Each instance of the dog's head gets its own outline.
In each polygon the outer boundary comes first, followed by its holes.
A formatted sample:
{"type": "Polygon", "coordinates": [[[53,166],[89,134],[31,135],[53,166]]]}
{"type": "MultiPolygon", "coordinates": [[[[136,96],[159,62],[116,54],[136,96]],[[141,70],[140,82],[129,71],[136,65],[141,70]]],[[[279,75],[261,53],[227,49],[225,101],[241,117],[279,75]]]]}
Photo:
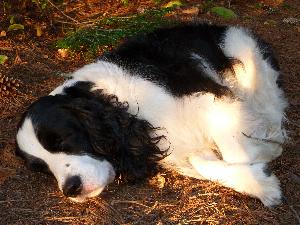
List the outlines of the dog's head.
{"type": "Polygon", "coordinates": [[[24,158],[31,169],[52,173],[57,180],[59,187],[66,196],[76,201],[81,201],[99,194],[105,186],[119,176],[126,180],[133,181],[142,179],[153,173],[157,166],[157,162],[166,156],[166,151],[161,151],[156,144],[165,136],[159,136],[154,132],[158,129],[144,120],[138,119],[136,115],[128,114],[128,104],[119,102],[115,96],[106,95],[99,91],[95,92],[91,91],[93,84],[89,82],[77,82],[73,86],[64,88],[62,94],[51,96],[42,97],[32,104],[24,114],[17,131],[17,154],[24,158]]]}

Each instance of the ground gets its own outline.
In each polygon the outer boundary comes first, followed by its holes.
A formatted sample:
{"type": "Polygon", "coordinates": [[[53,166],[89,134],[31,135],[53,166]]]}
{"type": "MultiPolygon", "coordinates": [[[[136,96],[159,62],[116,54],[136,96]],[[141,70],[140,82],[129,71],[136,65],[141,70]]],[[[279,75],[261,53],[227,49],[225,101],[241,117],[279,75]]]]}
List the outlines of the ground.
{"type": "MultiPolygon", "coordinates": [[[[0,74],[22,81],[17,95],[0,99],[0,212],[1,224],[291,224],[299,224],[300,202],[300,95],[300,23],[287,18],[300,18],[300,0],[274,1],[265,1],[266,5],[260,4],[255,1],[231,1],[231,7],[238,15],[237,19],[229,20],[207,13],[205,9],[207,2],[228,6],[228,2],[215,1],[187,1],[184,6],[170,16],[187,21],[196,20],[224,24],[236,24],[246,26],[257,33],[273,45],[280,63],[284,84],[284,89],[289,102],[287,113],[288,122],[286,126],[290,137],[285,146],[283,155],[271,163],[271,167],[280,180],[283,192],[288,201],[275,208],[266,208],[257,200],[238,193],[214,183],[187,178],[170,171],[163,171],[155,177],[142,184],[112,184],[98,197],[81,204],[71,202],[61,194],[53,177],[29,171],[21,159],[14,156],[16,127],[22,113],[29,104],[39,97],[47,94],[64,80],[63,74],[73,71],[88,62],[79,57],[63,57],[52,44],[64,35],[64,29],[74,23],[97,17],[97,15],[125,15],[129,13],[142,11],[146,8],[155,6],[154,1],[130,0],[128,7],[118,1],[104,0],[100,1],[89,0],[84,4],[79,1],[68,1],[57,9],[53,8],[41,21],[31,15],[20,19],[26,24],[24,31],[8,32],[0,37],[0,53],[8,56],[7,62],[0,66],[0,74]],[[43,32],[41,36],[37,36],[33,24],[40,24],[43,32]],[[70,16],[73,20],[66,17],[70,16]]],[[[0,32],[8,27],[8,21],[0,15],[0,32]]]]}

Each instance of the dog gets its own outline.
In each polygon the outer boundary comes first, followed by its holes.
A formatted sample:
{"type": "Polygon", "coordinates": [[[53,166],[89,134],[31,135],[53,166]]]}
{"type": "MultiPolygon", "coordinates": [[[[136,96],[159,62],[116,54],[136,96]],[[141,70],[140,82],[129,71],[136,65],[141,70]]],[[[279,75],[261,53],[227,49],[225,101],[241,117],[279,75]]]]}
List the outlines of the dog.
{"type": "Polygon", "coordinates": [[[30,168],[37,171],[52,173],[57,180],[59,189],[73,201],[82,202],[88,198],[98,196],[105,187],[117,177],[130,182],[138,182],[151,176],[162,167],[176,171],[185,176],[217,182],[236,191],[258,198],[267,208],[281,203],[281,191],[279,179],[267,168],[267,163],[281,155],[282,145],[288,137],[283,125],[286,119],[284,112],[288,104],[281,87],[281,78],[279,66],[271,46],[256,35],[244,28],[232,26],[220,26],[204,24],[185,24],[155,30],[151,33],[137,35],[126,40],[115,49],[99,57],[96,62],[87,65],[73,73],[71,79],[55,89],[47,96],[42,97],[32,104],[22,116],[16,135],[17,147],[16,154],[24,158],[30,168]]]}

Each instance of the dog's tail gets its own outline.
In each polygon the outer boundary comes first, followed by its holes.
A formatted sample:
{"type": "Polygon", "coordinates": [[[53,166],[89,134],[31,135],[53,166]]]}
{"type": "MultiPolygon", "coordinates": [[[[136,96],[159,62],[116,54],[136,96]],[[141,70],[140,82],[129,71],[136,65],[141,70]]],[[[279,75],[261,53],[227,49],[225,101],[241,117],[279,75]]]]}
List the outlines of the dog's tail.
{"type": "Polygon", "coordinates": [[[232,188],[238,192],[245,193],[254,197],[258,198],[262,201],[265,206],[270,207],[281,203],[281,192],[280,185],[279,181],[276,176],[266,169],[266,164],[262,163],[250,164],[229,164],[224,161],[220,160],[206,160],[199,157],[195,156],[188,159],[192,165],[203,178],[213,181],[215,181],[227,187],[232,188]]]}
{"type": "Polygon", "coordinates": [[[278,84],[280,74],[277,61],[271,48],[268,44],[256,37],[251,33],[243,28],[233,27],[229,27],[225,33],[221,47],[226,56],[233,59],[232,68],[226,75],[225,73],[223,81],[227,87],[228,86],[236,97],[244,102],[245,111],[257,118],[261,118],[266,124],[261,125],[261,127],[268,127],[276,135],[280,136],[280,143],[286,138],[286,134],[281,125],[286,119],[284,112],[287,106],[288,105],[283,93],[278,84]]]}
{"type": "Polygon", "coordinates": [[[236,92],[244,97],[253,97],[253,95],[267,95],[262,97],[275,98],[282,94],[278,92],[277,81],[279,77],[278,64],[272,51],[270,46],[256,37],[248,31],[242,28],[234,27],[230,27],[226,31],[222,45],[222,50],[227,57],[234,59],[232,67],[235,74],[231,75],[225,76],[225,82],[228,82],[228,85],[234,88],[236,92]],[[271,96],[276,94],[277,96],[271,96]]]}

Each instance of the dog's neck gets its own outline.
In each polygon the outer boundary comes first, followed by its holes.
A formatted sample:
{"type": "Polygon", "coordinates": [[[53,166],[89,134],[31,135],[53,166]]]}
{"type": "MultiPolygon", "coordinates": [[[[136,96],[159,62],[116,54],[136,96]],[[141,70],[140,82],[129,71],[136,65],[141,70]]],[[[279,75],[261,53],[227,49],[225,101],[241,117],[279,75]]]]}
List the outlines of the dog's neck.
{"type": "Polygon", "coordinates": [[[166,115],[166,109],[173,109],[176,105],[173,97],[162,87],[158,86],[147,80],[143,79],[138,76],[131,75],[121,68],[112,63],[101,61],[87,65],[77,71],[73,75],[73,79],[67,81],[50,93],[50,95],[63,94],[63,89],[66,87],[72,86],[79,81],[85,81],[92,82],[95,84],[92,90],[101,89],[105,94],[117,96],[120,102],[127,102],[129,106],[128,112],[132,114],[136,115],[140,118],[147,118],[148,121],[151,121],[152,125],[157,126],[161,125],[161,122],[156,125],[157,117],[166,115]]]}

